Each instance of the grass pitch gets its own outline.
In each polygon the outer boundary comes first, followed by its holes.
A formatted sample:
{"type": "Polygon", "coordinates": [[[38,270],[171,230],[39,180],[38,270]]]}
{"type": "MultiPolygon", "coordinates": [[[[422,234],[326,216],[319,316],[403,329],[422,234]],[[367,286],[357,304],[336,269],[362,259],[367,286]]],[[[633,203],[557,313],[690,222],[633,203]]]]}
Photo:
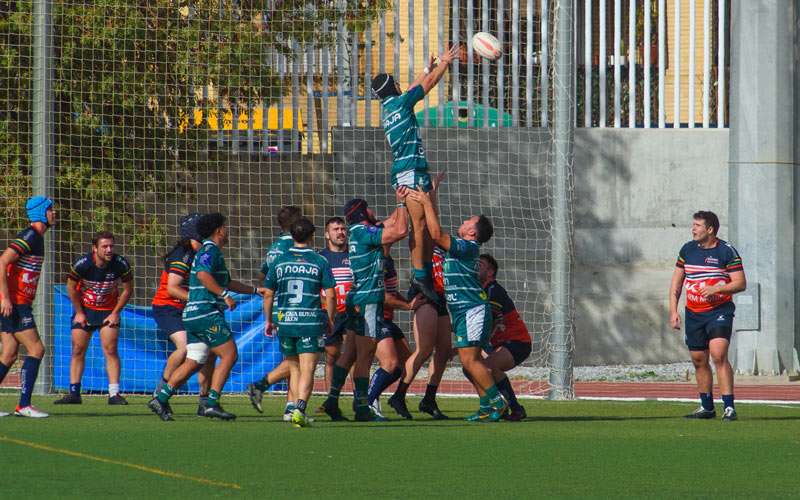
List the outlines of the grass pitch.
{"type": "MultiPolygon", "coordinates": [[[[437,422],[415,412],[413,421],[396,420],[382,424],[334,423],[320,415],[312,428],[298,429],[280,420],[282,398],[265,398],[265,415],[255,414],[245,397],[225,396],[222,404],[240,417],[234,422],[211,421],[195,416],[195,398],[173,398],[176,421],[163,423],[145,407],[146,397],[130,397],[128,407],[107,406],[104,398],[85,397],[83,406],[53,406],[54,397],[35,397],[33,402],[52,416],[41,421],[11,417],[0,418],[0,453],[3,459],[3,493],[5,498],[50,498],[137,497],[176,498],[230,497],[265,498],[381,498],[682,497],[797,497],[800,493],[800,407],[739,404],[739,422],[687,421],[680,417],[694,408],[691,404],[657,403],[524,401],[530,418],[520,423],[473,424],[460,420],[476,408],[476,399],[440,399],[440,406],[453,420],[437,422]]],[[[2,395],[0,409],[12,410],[17,397],[2,395]]],[[[342,408],[350,407],[350,400],[343,399],[342,408]]],[[[312,398],[314,408],[322,398],[312,398]]]]}

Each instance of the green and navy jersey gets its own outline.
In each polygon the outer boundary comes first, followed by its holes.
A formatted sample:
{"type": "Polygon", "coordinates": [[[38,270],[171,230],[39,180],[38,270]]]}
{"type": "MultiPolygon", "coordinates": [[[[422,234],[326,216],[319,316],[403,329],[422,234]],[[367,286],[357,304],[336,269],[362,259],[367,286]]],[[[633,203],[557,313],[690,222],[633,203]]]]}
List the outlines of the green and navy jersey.
{"type": "Polygon", "coordinates": [[[480,251],[480,245],[475,241],[462,239],[450,236],[450,250],[446,253],[443,270],[445,293],[448,307],[451,313],[465,310],[475,306],[487,303],[487,294],[481,287],[478,276],[478,266],[480,251]]]}
{"type": "Polygon", "coordinates": [[[226,266],[222,252],[212,240],[206,240],[195,256],[189,277],[189,291],[188,300],[183,312],[183,322],[193,321],[213,315],[222,313],[226,307],[224,300],[211,292],[201,283],[196,274],[202,272],[208,272],[220,287],[226,288],[231,281],[230,274],[226,266]]]}
{"type": "Polygon", "coordinates": [[[421,85],[416,85],[401,95],[390,97],[382,101],[383,115],[383,126],[387,140],[392,151],[393,161],[391,172],[393,174],[409,170],[427,170],[428,165],[420,136],[418,123],[414,111],[415,104],[424,98],[425,93],[421,85]]]}
{"type": "Polygon", "coordinates": [[[293,247],[294,243],[291,235],[283,233],[268,247],[266,254],[265,259],[261,267],[261,271],[264,276],[268,275],[269,268],[276,259],[282,255],[289,249],[293,247]]]}
{"type": "Polygon", "coordinates": [[[348,299],[353,305],[375,303],[382,303],[384,299],[384,277],[382,239],[383,229],[371,224],[359,223],[349,226],[349,254],[350,264],[353,274],[353,285],[348,295],[348,299]]]}
{"type": "Polygon", "coordinates": [[[320,291],[336,287],[329,262],[310,248],[292,247],[275,260],[270,267],[264,285],[275,292],[274,301],[277,317],[278,335],[284,337],[295,337],[318,336],[324,333],[324,328],[327,323],[326,314],[322,308],[320,291]]]}

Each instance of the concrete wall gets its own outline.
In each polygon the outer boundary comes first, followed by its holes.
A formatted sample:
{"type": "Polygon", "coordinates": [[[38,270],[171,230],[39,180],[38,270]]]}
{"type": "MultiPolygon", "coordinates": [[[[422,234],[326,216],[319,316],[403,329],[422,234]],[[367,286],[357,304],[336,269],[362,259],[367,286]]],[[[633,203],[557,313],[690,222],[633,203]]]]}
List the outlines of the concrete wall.
{"type": "Polygon", "coordinates": [[[688,359],[681,332],[672,331],[667,324],[667,300],[670,278],[680,246],[690,239],[691,215],[698,210],[712,210],[720,217],[722,224],[720,236],[726,239],[728,218],[728,130],[578,129],[575,136],[575,272],[576,364],[635,363],[681,361],[688,359]]]}

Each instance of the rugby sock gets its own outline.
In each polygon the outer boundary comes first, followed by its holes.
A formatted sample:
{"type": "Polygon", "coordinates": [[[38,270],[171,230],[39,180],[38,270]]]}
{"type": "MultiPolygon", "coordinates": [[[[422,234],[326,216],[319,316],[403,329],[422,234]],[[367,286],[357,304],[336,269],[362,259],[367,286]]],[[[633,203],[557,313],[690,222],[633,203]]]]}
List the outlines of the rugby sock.
{"type": "Polygon", "coordinates": [[[494,408],[498,408],[500,406],[505,406],[503,398],[500,394],[498,389],[496,385],[493,385],[487,389],[485,393],[485,397],[486,397],[490,406],[494,408]]]}
{"type": "Polygon", "coordinates": [[[69,389],[69,394],[77,397],[80,396],[81,388],[81,383],[73,383],[75,384],[70,384],[69,389]]]}
{"type": "Polygon", "coordinates": [[[163,384],[156,397],[160,403],[167,403],[172,395],[174,394],[174,389],[168,384],[163,384]]]}
{"type": "Polygon", "coordinates": [[[306,412],[307,404],[306,400],[299,399],[294,407],[304,413],[306,412]]]}
{"type": "Polygon", "coordinates": [[[219,405],[220,394],[218,391],[211,389],[208,396],[207,401],[207,406],[210,407],[215,407],[219,405]]]}
{"type": "Polygon", "coordinates": [[[263,392],[267,390],[270,386],[271,385],[268,380],[268,375],[265,375],[264,377],[256,382],[254,382],[254,386],[259,390],[263,392]]]}
{"type": "Polygon", "coordinates": [[[19,405],[22,408],[30,406],[31,402],[31,397],[36,379],[38,374],[41,359],[32,357],[27,357],[24,362],[22,368],[22,387],[20,396],[19,405]]]}
{"type": "Polygon", "coordinates": [[[504,377],[501,381],[496,383],[496,386],[500,393],[507,401],[512,409],[518,409],[520,406],[508,377],[504,377]]]}
{"type": "Polygon", "coordinates": [[[397,389],[392,397],[394,397],[400,399],[404,399],[406,396],[408,389],[411,385],[401,380],[398,385],[397,389]]]}
{"type": "Polygon", "coordinates": [[[359,377],[354,379],[355,389],[354,393],[355,397],[356,407],[363,407],[367,406],[367,394],[369,382],[369,379],[365,377],[359,377]]]}
{"type": "Polygon", "coordinates": [[[6,364],[0,363],[0,382],[1,384],[10,369],[10,366],[8,366],[4,365],[6,364]]]}
{"type": "Polygon", "coordinates": [[[723,394],[722,397],[723,405],[726,409],[728,407],[735,408],[734,403],[734,396],[733,394],[727,395],[723,394]]]}
{"type": "Polygon", "coordinates": [[[374,373],[370,382],[368,392],[368,403],[372,404],[383,392],[387,388],[399,378],[402,372],[402,370],[398,368],[391,373],[387,372],[381,368],[379,368],[374,373]]]}
{"type": "Polygon", "coordinates": [[[333,369],[333,373],[330,390],[328,395],[328,399],[334,400],[338,400],[340,395],[341,389],[345,382],[348,374],[348,370],[338,365],[334,365],[333,369]]]}
{"type": "Polygon", "coordinates": [[[708,411],[710,411],[714,409],[713,395],[710,391],[709,393],[699,393],[702,408],[708,411]]]}
{"type": "Polygon", "coordinates": [[[119,394],[119,384],[109,384],[108,388],[109,396],[110,398],[119,394]]]}
{"type": "Polygon", "coordinates": [[[199,395],[198,397],[198,401],[199,405],[206,406],[207,406],[208,402],[208,395],[199,395]]]}
{"type": "Polygon", "coordinates": [[[429,402],[434,402],[435,400],[438,388],[438,385],[428,384],[427,383],[425,395],[423,400],[429,402]]]}
{"type": "Polygon", "coordinates": [[[290,413],[297,407],[294,401],[287,401],[285,405],[284,413],[290,413]]]}

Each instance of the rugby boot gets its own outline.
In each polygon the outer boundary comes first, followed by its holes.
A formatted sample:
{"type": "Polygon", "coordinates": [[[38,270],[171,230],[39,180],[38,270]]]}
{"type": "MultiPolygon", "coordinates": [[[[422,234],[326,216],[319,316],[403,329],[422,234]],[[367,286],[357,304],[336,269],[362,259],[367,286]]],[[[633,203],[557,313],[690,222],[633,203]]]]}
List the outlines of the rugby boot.
{"type": "Polygon", "coordinates": [[[503,419],[508,421],[517,422],[525,419],[527,416],[525,409],[521,406],[517,407],[509,410],[504,413],[503,419]]]}
{"type": "Polygon", "coordinates": [[[336,400],[326,399],[322,406],[324,413],[330,417],[332,421],[346,421],[348,420],[342,413],[340,409],[336,400]]]}
{"type": "Polygon", "coordinates": [[[407,419],[413,419],[413,417],[408,409],[405,399],[401,397],[397,397],[393,395],[393,396],[389,398],[388,403],[397,413],[400,417],[407,419]]]}
{"type": "Polygon", "coordinates": [[[469,422],[482,422],[487,420],[490,416],[493,411],[491,407],[480,407],[478,411],[466,417],[465,416],[465,420],[469,422]]]}
{"type": "Polygon", "coordinates": [[[55,401],[54,400],[54,404],[82,404],[82,400],[80,395],[74,395],[70,393],[55,401]]]}
{"type": "Polygon", "coordinates": [[[31,405],[24,407],[17,406],[14,413],[15,416],[33,418],[46,418],[50,415],[31,405]]]}
{"type": "Polygon", "coordinates": [[[127,405],[129,404],[127,400],[121,395],[117,394],[108,398],[108,405],[127,405]]]}
{"type": "Polygon", "coordinates": [[[160,417],[162,421],[172,421],[172,410],[169,403],[162,403],[156,398],[152,398],[147,404],[148,408],[154,413],[160,417]]]}
{"type": "Polygon", "coordinates": [[[691,419],[712,419],[716,417],[716,411],[713,409],[707,410],[700,406],[693,412],[685,416],[684,418],[691,419]]]}
{"type": "Polygon", "coordinates": [[[248,387],[248,394],[249,400],[254,409],[259,413],[263,413],[262,403],[263,397],[263,391],[259,389],[256,385],[251,383],[248,387]]]}
{"type": "Polygon", "coordinates": [[[435,400],[431,401],[424,399],[422,399],[419,404],[418,408],[420,412],[429,414],[434,420],[445,420],[449,418],[449,417],[441,412],[435,400]]]}
{"type": "Polygon", "coordinates": [[[203,416],[209,418],[216,418],[227,421],[236,419],[236,415],[235,415],[224,410],[219,404],[215,406],[208,406],[205,410],[203,416]]]}
{"type": "Polygon", "coordinates": [[[726,407],[724,410],[722,420],[723,422],[727,422],[734,421],[738,419],[737,414],[735,408],[731,407],[726,407]]]}

